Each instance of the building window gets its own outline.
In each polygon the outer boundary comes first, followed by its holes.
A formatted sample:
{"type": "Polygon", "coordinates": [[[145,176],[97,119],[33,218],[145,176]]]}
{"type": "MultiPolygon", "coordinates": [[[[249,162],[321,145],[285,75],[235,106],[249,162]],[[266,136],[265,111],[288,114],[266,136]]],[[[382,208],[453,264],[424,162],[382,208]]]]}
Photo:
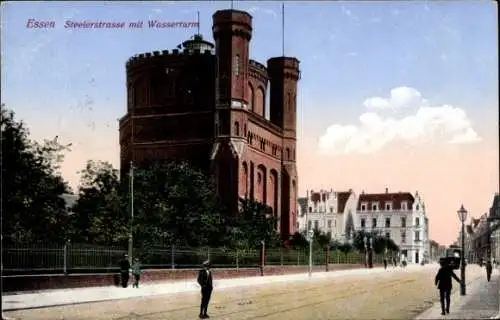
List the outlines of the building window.
{"type": "Polygon", "coordinates": [[[416,211],[420,210],[419,209],[419,204],[417,204],[416,207],[416,211]]]}
{"type": "Polygon", "coordinates": [[[314,227],[316,230],[319,229],[319,221],[317,220],[315,220],[314,225],[314,227]]]}
{"type": "Polygon", "coordinates": [[[235,131],[235,135],[238,136],[239,136],[240,132],[239,122],[236,121],[234,125],[235,131]]]}
{"type": "Polygon", "coordinates": [[[361,219],[360,224],[361,222],[361,228],[365,228],[366,221],[364,220],[366,219],[361,219]]]}
{"type": "Polygon", "coordinates": [[[235,55],[234,57],[233,64],[233,73],[235,76],[239,76],[239,63],[240,63],[239,59],[239,55],[235,55]]]}
{"type": "Polygon", "coordinates": [[[406,217],[401,217],[401,227],[406,228],[406,217]]]}
{"type": "Polygon", "coordinates": [[[390,218],[386,218],[385,221],[385,226],[386,228],[390,228],[391,224],[391,220],[390,218]]]}
{"type": "Polygon", "coordinates": [[[406,243],[406,231],[402,231],[401,234],[401,243],[406,243]]]}
{"type": "Polygon", "coordinates": [[[377,211],[378,209],[376,204],[373,204],[372,207],[372,211],[377,211]]]}
{"type": "Polygon", "coordinates": [[[401,210],[407,210],[407,203],[406,202],[402,202],[401,205],[401,210]]]}
{"type": "Polygon", "coordinates": [[[262,176],[260,172],[259,172],[257,176],[257,183],[260,184],[261,184],[262,180],[262,176]]]}
{"type": "Polygon", "coordinates": [[[286,160],[290,160],[291,155],[290,150],[289,148],[286,148],[287,158],[286,160]]]}
{"type": "Polygon", "coordinates": [[[308,222],[308,230],[311,230],[312,226],[312,222],[310,219],[308,222]]]}
{"type": "Polygon", "coordinates": [[[361,211],[365,211],[366,210],[366,206],[365,205],[361,205],[361,211]]]}
{"type": "Polygon", "coordinates": [[[389,239],[391,238],[391,236],[390,232],[386,232],[385,235],[386,238],[389,239]]]}
{"type": "Polygon", "coordinates": [[[312,207],[309,207],[309,211],[311,214],[312,210],[312,207]]]}
{"type": "Polygon", "coordinates": [[[420,231],[415,231],[415,242],[421,241],[420,240],[420,231]]]}
{"type": "Polygon", "coordinates": [[[333,213],[333,207],[330,207],[330,213],[333,213]]]}
{"type": "Polygon", "coordinates": [[[377,226],[377,220],[378,219],[374,218],[372,220],[372,228],[376,228],[377,226]]]}
{"type": "Polygon", "coordinates": [[[387,203],[385,205],[385,210],[390,211],[391,209],[391,204],[387,203]]]}
{"type": "Polygon", "coordinates": [[[415,223],[416,227],[419,227],[420,225],[420,220],[418,217],[415,219],[415,223]]]}
{"type": "Polygon", "coordinates": [[[336,222],[336,218],[334,221],[334,226],[336,227],[337,226],[336,222]]]}
{"type": "Polygon", "coordinates": [[[332,221],[330,220],[328,220],[328,228],[331,229],[332,227],[332,221]]]}

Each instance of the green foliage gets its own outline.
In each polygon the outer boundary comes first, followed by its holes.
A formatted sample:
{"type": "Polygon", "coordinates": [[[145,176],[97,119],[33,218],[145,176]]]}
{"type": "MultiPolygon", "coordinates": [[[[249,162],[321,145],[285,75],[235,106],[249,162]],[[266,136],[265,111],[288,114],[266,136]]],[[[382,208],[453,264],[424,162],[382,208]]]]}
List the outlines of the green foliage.
{"type": "MultiPolygon", "coordinates": [[[[372,232],[358,231],[354,233],[353,242],[353,247],[359,251],[363,251],[365,246],[363,238],[373,239],[373,248],[376,254],[384,253],[386,249],[389,251],[399,251],[399,247],[396,245],[392,239],[381,236],[379,232],[372,232]]],[[[369,242],[367,245],[369,246],[369,242]]]]}
{"type": "Polygon", "coordinates": [[[299,249],[307,247],[309,244],[309,243],[306,236],[302,233],[298,232],[296,232],[292,237],[289,242],[289,244],[292,248],[297,249],[299,249]]]}
{"type": "Polygon", "coordinates": [[[78,193],[79,197],[73,209],[74,215],[71,216],[71,220],[70,239],[75,242],[101,244],[105,245],[126,244],[128,237],[128,227],[127,202],[122,200],[124,193],[118,177],[118,170],[114,169],[110,163],[91,160],[87,162],[86,167],[80,172],[80,184],[78,193]]]}
{"type": "Polygon", "coordinates": [[[194,169],[185,163],[168,162],[154,164],[148,167],[134,170],[134,179],[133,188],[135,218],[133,222],[135,236],[145,247],[166,244],[183,244],[193,246],[220,245],[225,221],[221,214],[220,205],[215,193],[215,188],[200,171],[194,169]]]}
{"type": "Polygon", "coordinates": [[[275,247],[280,245],[281,243],[279,236],[275,229],[277,222],[277,218],[273,216],[269,207],[252,199],[241,199],[240,204],[240,211],[238,216],[229,218],[228,221],[228,241],[230,245],[236,247],[236,248],[253,249],[260,247],[261,241],[265,242],[266,247],[275,247]]]}
{"type": "Polygon", "coordinates": [[[51,140],[46,140],[42,143],[37,143],[30,140],[28,131],[23,122],[16,120],[13,112],[9,110],[2,103],[1,112],[2,160],[0,164],[2,173],[3,228],[3,236],[6,241],[19,242],[47,241],[62,242],[66,236],[67,222],[68,217],[64,200],[61,196],[65,193],[69,193],[70,189],[57,171],[64,157],[64,153],[69,150],[69,145],[63,145],[59,143],[57,137],[51,140]]]}

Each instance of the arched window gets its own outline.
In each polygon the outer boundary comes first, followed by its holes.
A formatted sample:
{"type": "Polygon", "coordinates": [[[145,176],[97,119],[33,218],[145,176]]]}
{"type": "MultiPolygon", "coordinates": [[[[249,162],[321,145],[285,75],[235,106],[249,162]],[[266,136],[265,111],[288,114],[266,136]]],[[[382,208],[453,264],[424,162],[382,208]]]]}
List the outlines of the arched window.
{"type": "Polygon", "coordinates": [[[233,59],[233,72],[234,76],[239,76],[240,67],[239,62],[240,64],[239,55],[235,55],[233,59]]]}
{"type": "Polygon", "coordinates": [[[240,135],[240,131],[239,122],[236,121],[234,125],[235,133],[236,136],[239,136],[240,135]]]}
{"type": "Polygon", "coordinates": [[[286,148],[287,158],[287,160],[290,160],[291,155],[290,150],[289,148],[286,148]]]}

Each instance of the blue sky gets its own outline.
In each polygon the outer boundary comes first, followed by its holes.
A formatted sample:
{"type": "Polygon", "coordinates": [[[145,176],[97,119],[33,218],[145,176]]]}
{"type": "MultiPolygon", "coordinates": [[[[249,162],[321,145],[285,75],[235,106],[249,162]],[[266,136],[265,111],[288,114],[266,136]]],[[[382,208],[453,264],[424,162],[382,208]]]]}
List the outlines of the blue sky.
{"type": "MultiPolygon", "coordinates": [[[[444,199],[439,192],[445,189],[469,203],[476,216],[487,210],[490,194],[498,190],[498,152],[498,130],[498,34],[496,1],[398,1],[324,2],[286,2],[285,55],[297,57],[301,62],[302,77],[298,96],[299,192],[304,195],[307,188],[325,187],[382,190],[389,184],[404,190],[420,189],[422,194],[427,194],[429,210],[455,214],[458,199],[444,199]],[[460,130],[460,140],[476,143],[446,145],[430,144],[407,151],[395,147],[396,157],[384,158],[383,151],[393,140],[405,145],[417,138],[433,143],[443,137],[456,138],[460,130]],[[421,172],[401,172],[389,182],[386,178],[391,169],[381,169],[369,179],[357,179],[346,174],[373,166],[374,160],[383,165],[393,160],[396,167],[421,167],[421,172]],[[375,96],[392,106],[389,115],[383,110],[367,113],[364,103],[375,96]],[[418,156],[443,152],[441,159],[455,159],[459,154],[464,164],[450,169],[446,162],[438,164],[429,157],[424,159],[418,156]],[[462,173],[474,170],[479,162],[481,171],[474,175],[483,186],[481,196],[462,173]],[[459,176],[463,184],[443,185],[432,183],[435,172],[445,172],[443,178],[452,181],[459,176]],[[360,147],[371,152],[345,161],[337,152],[349,153],[360,147]],[[398,109],[396,105],[410,104],[411,99],[414,108],[398,109]],[[390,104],[391,90],[401,88],[390,104]],[[321,142],[326,155],[317,154],[321,142]],[[412,157],[407,164],[401,155],[412,157]],[[426,104],[439,107],[429,109],[426,104]],[[422,178],[417,184],[414,177],[422,178]]],[[[70,30],[63,27],[65,21],[97,20],[127,22],[154,20],[196,22],[196,11],[200,11],[201,33],[211,41],[212,14],[217,10],[230,8],[230,1],[195,2],[105,2],[28,2],[2,3],[2,101],[28,123],[35,139],[59,135],[62,140],[73,143],[74,148],[63,167],[63,174],[75,187],[78,180],[77,172],[89,158],[107,160],[118,166],[118,134],[117,121],[125,112],[125,61],[137,53],[173,48],[196,33],[196,29],[176,29],[70,30]],[[55,29],[26,29],[29,18],[56,21],[55,29]]],[[[251,47],[251,57],[263,63],[270,57],[281,56],[281,2],[261,2],[237,1],[233,8],[252,12],[254,32],[251,47]]]]}
{"type": "MultiPolygon", "coordinates": [[[[393,87],[404,85],[416,88],[430,98],[448,103],[470,103],[485,105],[494,98],[497,86],[497,36],[495,3],[490,1],[435,2],[312,2],[307,6],[300,2],[286,2],[285,54],[300,58],[303,74],[301,99],[317,107],[300,110],[308,131],[327,126],[320,120],[330,117],[343,117],[355,119],[365,97],[386,94],[393,87]]],[[[129,21],[159,19],[167,21],[196,21],[196,10],[200,10],[201,32],[211,39],[211,16],[215,10],[230,7],[230,1],[190,3],[149,3],[142,5],[131,2],[102,4],[95,2],[81,4],[60,2],[8,3],[3,6],[4,33],[3,76],[4,101],[22,113],[28,108],[40,108],[33,103],[32,97],[55,112],[62,112],[85,101],[85,95],[91,96],[100,115],[112,119],[119,117],[124,110],[124,63],[128,57],[136,53],[173,47],[196,32],[196,29],[134,30],[69,30],[62,28],[65,20],[100,20],[129,21]],[[27,18],[56,21],[58,28],[51,30],[25,29],[27,18]]],[[[281,55],[281,2],[244,2],[234,2],[234,8],[254,11],[254,35],[251,52],[252,58],[265,62],[268,57],[281,55]]]]}

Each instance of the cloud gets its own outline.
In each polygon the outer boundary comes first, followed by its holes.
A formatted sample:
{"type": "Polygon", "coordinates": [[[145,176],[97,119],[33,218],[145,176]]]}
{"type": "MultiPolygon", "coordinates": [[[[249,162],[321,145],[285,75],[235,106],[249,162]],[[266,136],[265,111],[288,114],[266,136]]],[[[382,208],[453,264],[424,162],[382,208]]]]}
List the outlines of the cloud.
{"type": "Polygon", "coordinates": [[[420,103],[415,113],[398,118],[387,116],[382,116],[374,112],[366,112],[360,116],[358,125],[348,124],[350,125],[335,124],[328,127],[324,135],[319,138],[319,153],[324,154],[339,154],[358,153],[365,154],[375,152],[394,142],[419,143],[442,142],[456,144],[474,143],[482,140],[474,130],[471,123],[463,109],[448,105],[436,106],[428,106],[416,89],[407,88],[398,92],[413,92],[414,95],[392,94],[397,88],[391,91],[391,99],[371,98],[371,104],[381,107],[395,103],[403,107],[405,103],[415,103],[416,99],[420,99],[420,103]]]}
{"type": "Polygon", "coordinates": [[[277,13],[274,11],[273,10],[260,7],[253,7],[249,9],[248,8],[248,12],[253,14],[262,13],[273,16],[273,17],[277,17],[277,13]]]}
{"type": "Polygon", "coordinates": [[[391,90],[389,98],[373,97],[366,99],[364,102],[365,107],[372,109],[396,109],[400,108],[418,106],[426,104],[427,102],[418,91],[412,88],[402,86],[391,90]]]}

